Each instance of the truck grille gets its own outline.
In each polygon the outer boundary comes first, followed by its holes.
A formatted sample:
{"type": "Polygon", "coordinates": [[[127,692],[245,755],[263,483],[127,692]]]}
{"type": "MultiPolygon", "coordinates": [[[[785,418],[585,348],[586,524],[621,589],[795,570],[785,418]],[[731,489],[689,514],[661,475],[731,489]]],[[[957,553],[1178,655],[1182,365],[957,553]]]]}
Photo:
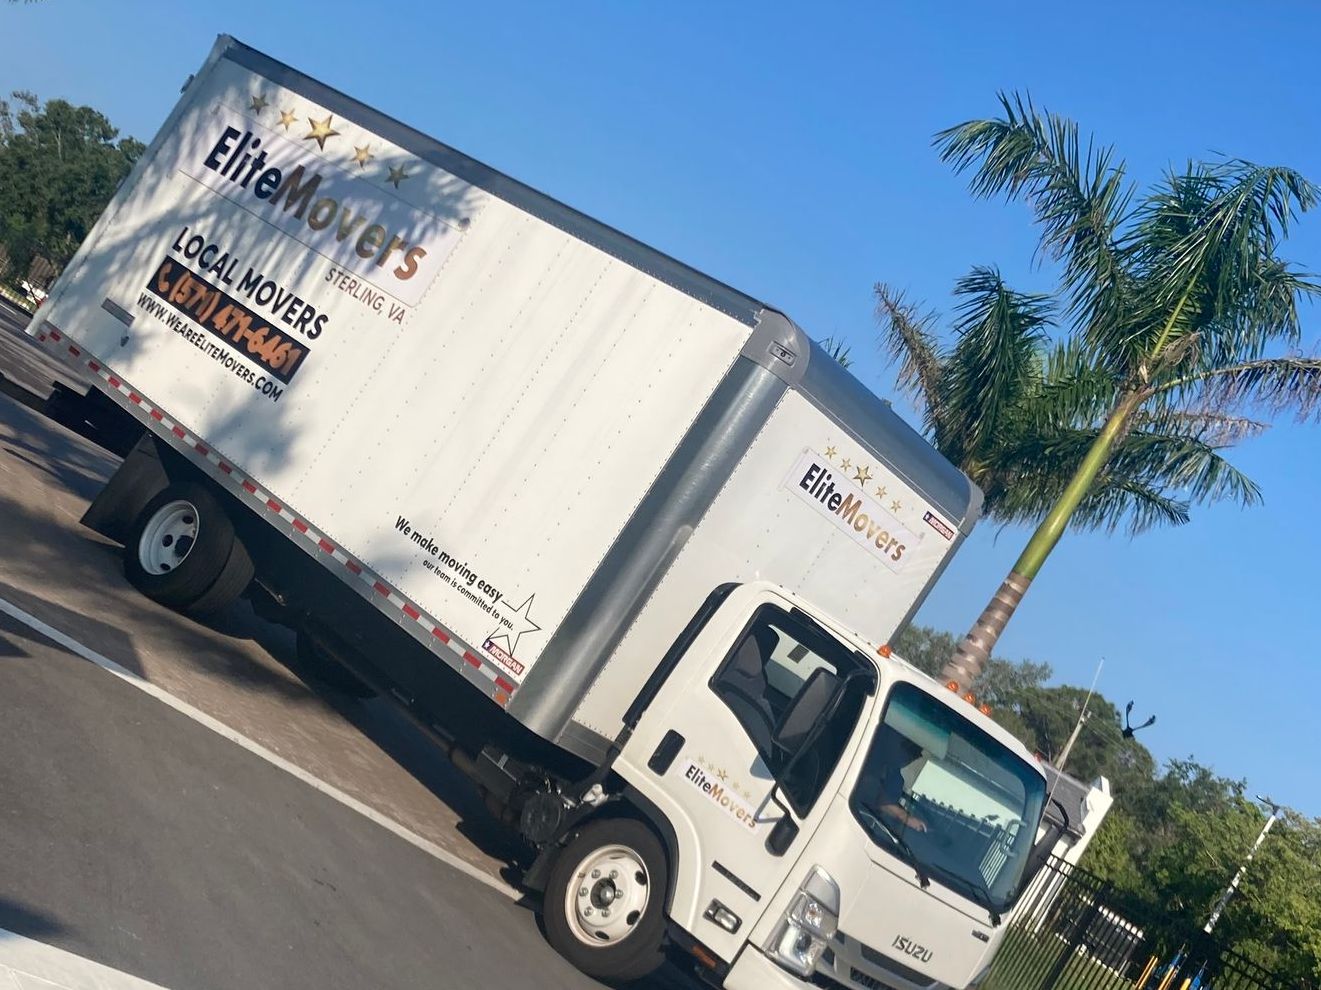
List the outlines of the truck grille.
{"type": "Polygon", "coordinates": [[[905,981],[906,983],[921,987],[932,987],[938,985],[930,977],[907,966],[890,957],[875,950],[864,944],[860,944],[861,954],[867,962],[905,981]]]}
{"type": "Polygon", "coordinates": [[[892,990],[892,988],[855,968],[851,967],[850,972],[850,976],[853,982],[871,990],[892,990]]]}

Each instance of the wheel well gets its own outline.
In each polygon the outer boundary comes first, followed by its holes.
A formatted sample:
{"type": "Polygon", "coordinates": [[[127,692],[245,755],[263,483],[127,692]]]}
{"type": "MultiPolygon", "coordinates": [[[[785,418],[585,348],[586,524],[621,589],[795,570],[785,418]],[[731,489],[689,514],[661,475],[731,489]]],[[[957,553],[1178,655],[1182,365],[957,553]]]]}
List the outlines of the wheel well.
{"type": "Polygon", "coordinates": [[[538,893],[543,892],[552,865],[561,850],[577,833],[581,827],[593,821],[613,819],[631,819],[646,825],[656,836],[664,848],[669,869],[665,897],[665,909],[668,917],[671,909],[677,881],[679,856],[677,836],[667,819],[651,801],[631,786],[626,786],[620,793],[620,800],[609,802],[596,812],[577,822],[555,842],[544,849],[523,876],[523,886],[538,893]]]}
{"type": "Polygon", "coordinates": [[[668,873],[665,906],[667,917],[671,910],[679,872],[679,846],[677,836],[671,823],[655,804],[635,788],[628,786],[622,793],[623,806],[615,806],[622,815],[637,818],[650,827],[661,841],[666,853],[669,868],[668,873]]]}

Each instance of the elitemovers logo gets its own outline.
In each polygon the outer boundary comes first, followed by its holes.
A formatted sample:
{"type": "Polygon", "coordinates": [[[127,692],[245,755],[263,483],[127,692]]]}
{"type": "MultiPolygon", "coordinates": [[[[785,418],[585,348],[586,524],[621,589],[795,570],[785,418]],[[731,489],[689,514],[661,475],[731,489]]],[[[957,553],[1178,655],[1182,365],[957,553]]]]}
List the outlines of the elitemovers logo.
{"type": "Polygon", "coordinates": [[[399,263],[389,271],[397,280],[406,281],[417,275],[419,261],[428,254],[426,247],[411,243],[407,232],[393,230],[365,211],[353,209],[334,196],[319,196],[325,175],[301,163],[286,171],[268,159],[269,148],[262,148],[262,138],[251,129],[243,130],[230,126],[225,128],[204,159],[203,166],[239,189],[246,190],[257,200],[265,203],[271,211],[280,210],[305,224],[313,232],[329,231],[322,237],[341,243],[349,241],[360,258],[371,261],[376,268],[383,268],[397,255],[399,263]]]}
{"type": "Polygon", "coordinates": [[[461,235],[461,228],[415,206],[369,180],[326,160],[228,107],[221,106],[180,146],[177,168],[207,189],[302,244],[334,264],[334,273],[350,272],[401,304],[396,322],[402,322],[403,307],[416,305],[461,235]]]}
{"type": "Polygon", "coordinates": [[[756,813],[735,791],[734,787],[720,777],[724,776],[724,771],[719,771],[719,776],[712,776],[700,765],[690,759],[685,761],[683,778],[708,797],[712,802],[750,830],[755,830],[757,826],[756,813]]]}
{"type": "Polygon", "coordinates": [[[811,450],[806,450],[795,463],[784,483],[786,487],[831,521],[835,526],[878,557],[885,566],[896,573],[902,569],[906,552],[917,544],[917,537],[877,501],[843,473],[836,474],[829,459],[811,450]]]}

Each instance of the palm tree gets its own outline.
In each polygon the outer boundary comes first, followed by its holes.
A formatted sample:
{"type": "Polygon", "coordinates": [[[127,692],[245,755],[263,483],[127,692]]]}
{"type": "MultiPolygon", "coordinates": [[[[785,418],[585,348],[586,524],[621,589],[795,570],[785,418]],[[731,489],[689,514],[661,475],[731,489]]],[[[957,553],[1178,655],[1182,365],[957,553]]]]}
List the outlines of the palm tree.
{"type": "MultiPolygon", "coordinates": [[[[1079,376],[1086,371],[1077,341],[1053,344],[1048,331],[1053,324],[1054,302],[1050,296],[1016,292],[1005,285],[997,269],[978,267],[956,283],[955,346],[943,349],[934,330],[936,314],[924,313],[888,284],[876,284],[877,310],[884,345],[898,365],[898,387],[916,401],[933,444],[977,483],[984,495],[984,515],[1003,524],[1037,522],[1059,500],[1082,459],[1103,430],[1108,388],[1096,402],[1079,403],[1079,388],[1096,382],[1079,376]]],[[[1230,500],[1246,506],[1261,501],[1257,486],[1225,460],[1219,451],[1267,425],[1241,417],[1143,412],[1136,417],[1124,444],[1098,476],[1070,519],[1072,527],[1138,533],[1157,525],[1187,523],[1191,504],[1230,500]]]]}
{"type": "MultiPolygon", "coordinates": [[[[1070,521],[1105,522],[1132,512],[1179,522],[1179,506],[1163,489],[1182,490],[1194,501],[1231,496],[1246,504],[1257,499],[1256,487],[1197,445],[1214,447],[1258,426],[1243,413],[1293,414],[1300,420],[1315,420],[1321,412],[1321,359],[1301,355],[1298,300],[1321,290],[1277,254],[1297,214],[1316,206],[1319,189],[1292,169],[1233,160],[1188,163],[1137,197],[1112,149],[1081,143],[1076,123],[1037,109],[1027,97],[1001,95],[1002,117],[962,123],[935,136],[942,158],[969,178],[974,195],[1026,201],[1041,231],[1039,255],[1058,265],[1060,306],[1069,334],[1045,364],[1040,387],[1048,398],[1013,433],[1023,445],[1008,466],[970,461],[973,473],[1017,489],[999,496],[1001,517],[1041,519],[1021,555],[942,673],[965,690],[975,682],[997,640],[1070,521]],[[1042,485],[1042,479],[1067,464],[1072,470],[1061,486],[1042,485]],[[1049,491],[1048,507],[1033,488],[1049,491]]],[[[969,353],[944,385],[919,343],[905,349],[905,374],[921,383],[922,393],[958,403],[977,396],[988,415],[953,420],[974,454],[998,454],[1000,408],[1015,408],[1013,367],[1024,352],[999,353],[992,336],[982,335],[980,363],[969,353]]],[[[1003,296],[1043,332],[1045,323],[1040,297],[1003,296]]],[[[928,427],[940,438],[928,405],[928,427]]]]}

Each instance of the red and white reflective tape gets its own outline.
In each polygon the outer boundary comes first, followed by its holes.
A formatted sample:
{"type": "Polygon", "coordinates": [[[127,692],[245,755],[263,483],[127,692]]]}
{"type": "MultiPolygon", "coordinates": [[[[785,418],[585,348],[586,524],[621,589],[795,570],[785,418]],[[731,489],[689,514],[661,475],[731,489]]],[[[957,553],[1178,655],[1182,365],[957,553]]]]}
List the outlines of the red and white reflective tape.
{"type": "Polygon", "coordinates": [[[157,435],[194,461],[202,464],[217,481],[249,503],[263,508],[268,519],[277,525],[285,525],[304,538],[297,542],[302,548],[410,632],[425,647],[442,658],[502,706],[506,706],[518,687],[490,660],[482,656],[368,566],[362,563],[243,473],[202,438],[175,421],[97,359],[72,342],[64,332],[45,320],[35,338],[66,362],[100,377],[120,403],[157,435]]]}

